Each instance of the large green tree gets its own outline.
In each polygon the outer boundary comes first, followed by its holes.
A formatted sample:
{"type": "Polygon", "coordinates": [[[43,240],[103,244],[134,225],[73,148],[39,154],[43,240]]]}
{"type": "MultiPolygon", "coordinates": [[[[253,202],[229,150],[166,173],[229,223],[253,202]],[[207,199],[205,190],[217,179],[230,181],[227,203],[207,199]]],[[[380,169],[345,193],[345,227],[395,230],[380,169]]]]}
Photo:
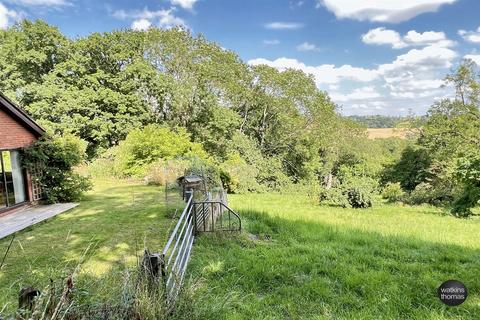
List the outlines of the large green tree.
{"type": "Polygon", "coordinates": [[[206,40],[203,36],[194,36],[187,30],[180,28],[165,30],[152,28],[144,32],[126,30],[94,34],[76,39],[67,39],[58,30],[41,21],[24,21],[0,33],[0,89],[24,106],[37,121],[56,134],[73,133],[88,142],[88,153],[91,159],[123,140],[131,130],[151,124],[162,124],[171,128],[184,127],[193,142],[199,143],[218,163],[239,161],[252,168],[259,183],[278,186],[290,181],[322,181],[333,173],[335,165],[351,143],[361,136],[363,129],[341,118],[326,93],[318,90],[312,77],[295,70],[280,71],[267,66],[249,66],[234,53],[206,40]]]}

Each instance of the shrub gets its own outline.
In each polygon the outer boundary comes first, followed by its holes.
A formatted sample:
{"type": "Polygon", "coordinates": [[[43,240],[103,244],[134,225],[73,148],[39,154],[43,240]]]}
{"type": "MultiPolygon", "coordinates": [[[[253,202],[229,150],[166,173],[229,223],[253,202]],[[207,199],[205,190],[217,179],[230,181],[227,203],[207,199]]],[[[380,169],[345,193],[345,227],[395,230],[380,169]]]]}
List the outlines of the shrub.
{"type": "Polygon", "coordinates": [[[228,155],[227,160],[220,165],[220,175],[223,185],[229,193],[243,193],[251,191],[258,191],[260,186],[257,184],[256,178],[258,174],[258,170],[254,166],[247,164],[245,160],[237,153],[232,153],[228,155]]]}
{"type": "Polygon", "coordinates": [[[109,178],[115,176],[114,163],[113,159],[106,157],[102,156],[94,160],[85,167],[84,170],[89,176],[102,179],[109,178]]]}
{"type": "Polygon", "coordinates": [[[344,193],[346,195],[349,205],[353,208],[366,208],[371,207],[373,203],[372,200],[372,190],[369,188],[362,185],[355,185],[357,186],[352,186],[347,189],[344,193]]]}
{"type": "Polygon", "coordinates": [[[475,186],[470,186],[466,187],[462,193],[453,203],[452,214],[457,217],[461,217],[464,218],[470,216],[472,213],[471,208],[476,206],[480,204],[480,182],[475,186]]]}
{"type": "Polygon", "coordinates": [[[435,185],[431,183],[424,182],[417,185],[415,189],[406,197],[406,202],[410,204],[416,205],[420,204],[425,203],[433,205],[449,205],[453,200],[458,192],[457,188],[453,186],[448,185],[444,185],[438,181],[435,185]]]}
{"type": "Polygon", "coordinates": [[[34,145],[24,150],[22,159],[24,167],[32,171],[39,168],[42,174],[38,177],[43,193],[46,202],[50,203],[75,201],[79,199],[83,193],[91,188],[91,184],[88,179],[73,172],[73,167],[79,164],[85,159],[87,143],[74,135],[66,135],[58,137],[52,137],[46,136],[37,141],[34,145]]]}
{"type": "Polygon", "coordinates": [[[350,166],[341,166],[339,170],[339,181],[341,185],[342,194],[346,197],[350,207],[355,208],[367,208],[373,206],[372,196],[378,187],[378,182],[373,178],[366,175],[357,175],[357,172],[362,172],[358,166],[348,167],[350,166]]]}
{"type": "Polygon", "coordinates": [[[146,175],[145,179],[148,184],[161,185],[161,186],[170,185],[176,183],[177,178],[184,175],[186,171],[191,165],[191,160],[185,159],[178,159],[166,160],[160,159],[151,165],[146,175]]]}
{"type": "Polygon", "coordinates": [[[320,190],[319,197],[320,204],[321,203],[331,205],[345,207],[343,208],[349,207],[349,203],[345,195],[341,189],[339,188],[334,187],[334,188],[320,190]]]}
{"type": "Polygon", "coordinates": [[[333,188],[322,190],[320,194],[320,202],[325,202],[329,204],[338,205],[345,207],[358,208],[367,208],[372,206],[373,204],[372,196],[375,190],[376,183],[373,179],[366,177],[351,176],[342,182],[337,183],[333,188]]]}
{"type": "Polygon", "coordinates": [[[390,202],[396,202],[401,201],[405,198],[405,193],[402,189],[400,183],[396,182],[398,183],[387,183],[387,184],[383,189],[381,194],[382,198],[387,200],[390,202]]]}
{"type": "Polygon", "coordinates": [[[431,184],[423,182],[423,183],[418,184],[415,188],[409,195],[407,199],[408,199],[408,203],[417,205],[418,204],[426,203],[430,203],[432,199],[432,195],[434,191],[433,187],[431,184]]]}
{"type": "Polygon", "coordinates": [[[459,193],[453,203],[452,213],[458,217],[469,217],[472,213],[471,208],[480,205],[480,152],[477,148],[473,150],[469,150],[468,157],[461,158],[457,160],[457,168],[456,173],[463,185],[462,189],[459,193]]]}
{"type": "Polygon", "coordinates": [[[160,160],[166,160],[197,157],[207,161],[208,155],[203,149],[201,145],[190,141],[190,137],[185,128],[180,128],[172,130],[164,126],[156,125],[149,125],[144,128],[132,130],[128,135],[127,138],[111,151],[114,156],[114,169],[117,175],[122,176],[135,176],[142,177],[147,174],[150,165],[160,160]]]}

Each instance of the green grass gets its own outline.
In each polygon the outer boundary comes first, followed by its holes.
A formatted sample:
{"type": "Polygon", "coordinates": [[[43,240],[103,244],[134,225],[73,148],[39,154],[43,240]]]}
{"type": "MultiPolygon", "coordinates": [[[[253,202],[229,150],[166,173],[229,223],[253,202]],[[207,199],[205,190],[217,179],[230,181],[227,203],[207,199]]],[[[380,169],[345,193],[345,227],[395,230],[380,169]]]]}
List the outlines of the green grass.
{"type": "MultiPolygon", "coordinates": [[[[16,308],[19,290],[28,284],[43,290],[50,280],[61,281],[83,260],[76,285],[78,289],[77,297],[86,299],[92,304],[118,299],[122,289],[125,268],[135,266],[145,247],[158,252],[164,245],[169,229],[175,221],[168,218],[164,190],[160,188],[122,181],[95,181],[95,188],[78,207],[72,210],[17,234],[5,264],[0,273],[0,311],[6,305],[5,313],[10,313],[16,308]]],[[[0,250],[2,257],[10,240],[10,238],[0,240],[0,250]]],[[[175,201],[179,201],[178,197],[168,201],[170,213],[175,201]]]]}
{"type": "MultiPolygon", "coordinates": [[[[298,195],[251,194],[230,196],[230,206],[242,214],[245,228],[242,234],[201,235],[196,241],[183,295],[173,318],[188,319],[480,319],[480,218],[456,219],[433,207],[423,206],[412,207],[381,204],[366,210],[345,209],[318,205],[308,198],[298,195]],[[461,306],[453,308],[442,305],[436,296],[436,290],[440,283],[449,279],[463,280],[469,290],[468,300],[461,306]]],[[[58,281],[65,278],[77,265],[88,248],[76,285],[76,297],[90,307],[116,306],[122,298],[125,270],[134,268],[145,247],[155,250],[161,249],[175,220],[166,217],[172,208],[167,209],[162,188],[121,181],[95,181],[95,188],[77,208],[18,234],[0,274],[0,309],[6,305],[6,314],[15,310],[18,291],[28,284],[42,289],[52,279],[58,281]]],[[[3,253],[10,239],[0,240],[0,249],[3,253]]],[[[168,203],[178,206],[178,198],[168,203]]]]}
{"type": "Polygon", "coordinates": [[[184,296],[176,315],[179,319],[329,319],[480,319],[480,218],[458,219],[445,214],[442,210],[430,207],[409,207],[382,204],[368,210],[359,210],[320,206],[303,196],[270,194],[266,195],[235,195],[230,197],[230,205],[243,215],[247,233],[232,237],[225,235],[203,235],[196,241],[184,296]],[[437,287],[449,278],[463,281],[469,290],[469,297],[463,305],[456,307],[447,307],[440,302],[436,295],[437,287]]]}

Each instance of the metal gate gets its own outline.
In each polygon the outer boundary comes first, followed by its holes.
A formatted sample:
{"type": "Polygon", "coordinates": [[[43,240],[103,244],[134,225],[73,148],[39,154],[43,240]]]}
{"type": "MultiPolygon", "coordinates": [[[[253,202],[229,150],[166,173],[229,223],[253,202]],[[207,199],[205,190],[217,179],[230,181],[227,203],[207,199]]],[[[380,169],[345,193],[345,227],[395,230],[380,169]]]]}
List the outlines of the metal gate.
{"type": "Polygon", "coordinates": [[[180,291],[183,281],[191,253],[195,237],[202,232],[227,231],[241,231],[241,220],[239,215],[229,208],[226,202],[226,197],[224,191],[214,198],[209,192],[203,201],[194,201],[194,197],[193,192],[187,192],[186,197],[186,205],[165,246],[159,258],[161,275],[164,283],[166,300],[169,306],[173,305],[180,291]]]}

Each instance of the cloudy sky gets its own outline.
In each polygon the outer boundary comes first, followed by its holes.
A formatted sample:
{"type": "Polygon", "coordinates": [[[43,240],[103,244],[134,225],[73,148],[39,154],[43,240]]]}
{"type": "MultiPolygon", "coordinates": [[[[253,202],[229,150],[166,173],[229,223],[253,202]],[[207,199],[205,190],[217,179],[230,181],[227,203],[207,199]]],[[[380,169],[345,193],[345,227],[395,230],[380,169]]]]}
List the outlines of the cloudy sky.
{"type": "Polygon", "coordinates": [[[5,28],[23,18],[35,19],[39,18],[57,26],[70,37],[82,36],[97,31],[107,31],[123,28],[144,29],[154,26],[168,28],[181,24],[196,33],[201,33],[221,46],[235,51],[251,65],[264,63],[279,69],[292,68],[300,69],[313,75],[319,88],[327,91],[345,114],[379,114],[396,115],[405,114],[410,110],[417,114],[423,114],[434,101],[453,94],[451,88],[441,88],[443,77],[466,56],[480,64],[480,1],[476,0],[138,0],[134,1],[122,0],[0,0],[0,28],[5,28]]]}

